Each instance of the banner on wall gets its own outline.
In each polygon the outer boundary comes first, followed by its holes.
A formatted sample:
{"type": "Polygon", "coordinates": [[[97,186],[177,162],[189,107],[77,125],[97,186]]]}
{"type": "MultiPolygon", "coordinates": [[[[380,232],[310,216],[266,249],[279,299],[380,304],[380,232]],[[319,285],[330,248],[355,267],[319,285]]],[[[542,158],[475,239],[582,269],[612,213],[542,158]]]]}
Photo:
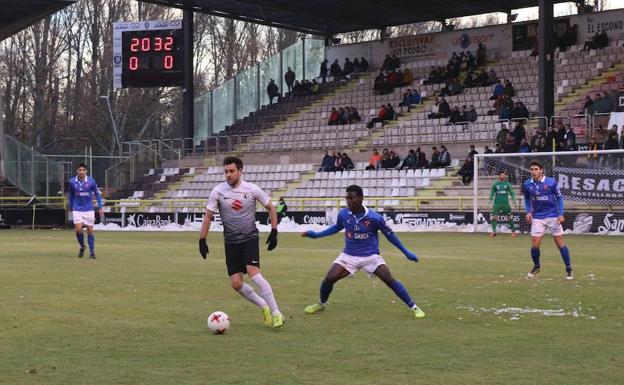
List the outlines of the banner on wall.
{"type": "Polygon", "coordinates": [[[624,170],[610,169],[589,169],[565,167],[554,167],[553,171],[560,190],[565,199],[574,201],[585,202],[600,205],[621,205],[624,200],[624,170]]]}
{"type": "Polygon", "coordinates": [[[595,34],[604,31],[607,33],[610,41],[620,40],[624,39],[624,10],[615,10],[609,11],[571,16],[570,19],[570,24],[578,24],[578,44],[582,44],[586,41],[590,40],[595,34]]]}

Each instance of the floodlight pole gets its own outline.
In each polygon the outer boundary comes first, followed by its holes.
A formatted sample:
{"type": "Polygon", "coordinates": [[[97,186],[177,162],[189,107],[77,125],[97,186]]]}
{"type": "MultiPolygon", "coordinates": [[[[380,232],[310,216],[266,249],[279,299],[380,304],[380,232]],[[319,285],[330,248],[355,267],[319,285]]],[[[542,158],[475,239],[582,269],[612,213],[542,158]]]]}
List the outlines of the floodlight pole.
{"type": "Polygon", "coordinates": [[[105,100],[109,113],[109,117],[111,121],[113,132],[113,134],[115,141],[119,148],[119,154],[120,158],[122,155],[122,148],[115,120],[113,115],[109,97],[106,95],[101,95],[103,96],[99,96],[99,99],[105,100]]]}
{"type": "Polygon", "coordinates": [[[193,10],[186,7],[183,11],[184,61],[183,98],[183,130],[182,134],[183,140],[183,147],[186,147],[186,138],[190,138],[191,142],[190,148],[193,149],[194,127],[194,96],[193,73],[193,39],[194,35],[193,30],[193,10]]]}
{"type": "Polygon", "coordinates": [[[554,0],[539,0],[538,50],[538,57],[539,79],[538,83],[539,95],[539,116],[543,116],[549,119],[554,115],[554,40],[555,33],[554,28],[554,0]]]}

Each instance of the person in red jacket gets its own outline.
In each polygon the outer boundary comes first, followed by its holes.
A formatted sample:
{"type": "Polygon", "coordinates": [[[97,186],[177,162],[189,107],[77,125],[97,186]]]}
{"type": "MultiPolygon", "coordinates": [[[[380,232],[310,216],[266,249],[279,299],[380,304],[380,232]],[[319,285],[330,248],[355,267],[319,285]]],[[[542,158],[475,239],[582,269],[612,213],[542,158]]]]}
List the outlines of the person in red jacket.
{"type": "Polygon", "coordinates": [[[336,109],[337,108],[332,108],[331,113],[329,117],[328,125],[338,125],[340,114],[336,109]]]}

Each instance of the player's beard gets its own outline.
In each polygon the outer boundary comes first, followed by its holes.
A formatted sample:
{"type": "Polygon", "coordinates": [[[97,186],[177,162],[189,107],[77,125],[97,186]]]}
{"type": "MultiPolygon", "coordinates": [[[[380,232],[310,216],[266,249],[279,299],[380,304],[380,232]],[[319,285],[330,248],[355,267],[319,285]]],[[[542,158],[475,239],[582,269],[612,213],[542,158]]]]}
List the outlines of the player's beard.
{"type": "Polygon", "coordinates": [[[240,177],[237,178],[231,182],[229,182],[231,181],[226,179],[227,183],[232,187],[236,187],[240,180],[240,177]]]}

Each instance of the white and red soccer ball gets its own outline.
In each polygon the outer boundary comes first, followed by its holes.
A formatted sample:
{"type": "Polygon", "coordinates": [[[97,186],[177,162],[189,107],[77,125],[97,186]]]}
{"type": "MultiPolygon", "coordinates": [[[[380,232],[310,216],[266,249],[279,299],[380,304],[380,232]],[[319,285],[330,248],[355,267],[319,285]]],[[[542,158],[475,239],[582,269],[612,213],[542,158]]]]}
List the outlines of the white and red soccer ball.
{"type": "Polygon", "coordinates": [[[215,311],[208,316],[207,322],[207,326],[210,331],[215,334],[222,334],[229,328],[230,324],[229,317],[226,313],[219,311],[215,311]]]}

